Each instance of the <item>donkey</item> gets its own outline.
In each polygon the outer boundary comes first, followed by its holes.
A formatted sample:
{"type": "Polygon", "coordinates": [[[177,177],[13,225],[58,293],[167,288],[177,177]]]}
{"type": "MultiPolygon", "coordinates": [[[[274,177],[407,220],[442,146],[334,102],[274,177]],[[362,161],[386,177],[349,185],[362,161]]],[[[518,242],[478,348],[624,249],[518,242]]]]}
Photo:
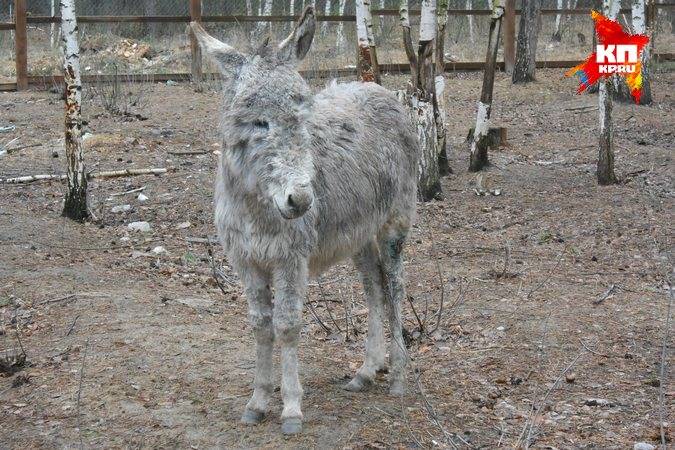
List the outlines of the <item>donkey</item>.
{"type": "Polygon", "coordinates": [[[241,419],[244,424],[258,424],[264,419],[273,390],[272,357],[274,340],[281,348],[282,433],[295,434],[302,430],[301,396],[297,353],[307,281],[341,260],[351,257],[361,276],[369,310],[365,361],[345,389],[360,392],[372,383],[377,371],[385,368],[385,340],[382,319],[387,314],[392,338],[389,350],[390,393],[401,396],[406,391],[405,369],[408,357],[403,341],[400,310],[404,292],[401,251],[415,213],[418,143],[408,117],[393,94],[373,83],[332,84],[315,95],[296,69],[309,50],[315,30],[314,8],[307,6],[291,34],[277,46],[266,40],[254,54],[244,54],[212,37],[195,21],[189,27],[206,54],[213,60],[226,79],[222,124],[223,144],[215,188],[215,225],[228,260],[242,279],[256,345],[256,368],[253,393],[241,419]]]}

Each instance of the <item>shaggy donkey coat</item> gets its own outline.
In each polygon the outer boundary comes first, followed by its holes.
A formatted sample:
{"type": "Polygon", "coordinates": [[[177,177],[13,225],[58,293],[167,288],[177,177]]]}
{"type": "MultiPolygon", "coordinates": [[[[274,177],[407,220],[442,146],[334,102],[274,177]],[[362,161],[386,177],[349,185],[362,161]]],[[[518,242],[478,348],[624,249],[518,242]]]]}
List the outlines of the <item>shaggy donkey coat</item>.
{"type": "Polygon", "coordinates": [[[287,435],[301,431],[301,386],[298,375],[297,347],[302,324],[302,311],[308,277],[317,276],[340,260],[351,257],[362,278],[369,309],[369,319],[365,362],[345,388],[357,392],[371,384],[377,371],[385,367],[384,316],[388,317],[392,336],[390,347],[390,392],[404,394],[407,356],[402,337],[400,308],[404,293],[401,250],[415,212],[418,143],[403,107],[389,91],[373,83],[334,84],[314,95],[295,69],[310,47],[315,27],[314,10],[308,6],[291,35],[277,46],[266,42],[252,55],[245,55],[208,35],[198,23],[192,23],[190,28],[207,54],[216,62],[228,81],[222,124],[224,145],[215,187],[215,224],[229,261],[242,278],[256,342],[256,370],[253,394],[242,416],[243,423],[258,424],[268,411],[268,402],[273,392],[272,355],[274,340],[281,346],[282,392],[283,401],[282,430],[287,435]]]}

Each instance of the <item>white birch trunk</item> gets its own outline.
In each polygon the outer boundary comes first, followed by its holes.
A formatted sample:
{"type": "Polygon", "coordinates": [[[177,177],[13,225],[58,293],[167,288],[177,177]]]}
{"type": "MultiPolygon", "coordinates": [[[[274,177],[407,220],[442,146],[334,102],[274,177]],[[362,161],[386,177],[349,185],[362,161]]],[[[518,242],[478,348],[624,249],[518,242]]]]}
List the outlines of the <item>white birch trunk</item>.
{"type": "MultiPolygon", "coordinates": [[[[331,6],[332,8],[331,0],[326,0],[324,10],[324,15],[328,17],[331,13],[331,6]]],[[[325,37],[326,36],[328,32],[328,23],[329,22],[325,21],[322,24],[322,33],[325,37]]]]}
{"type": "MultiPolygon", "coordinates": [[[[259,8],[258,13],[259,16],[270,16],[272,11],[273,0],[260,0],[259,8]]],[[[262,34],[268,32],[271,28],[271,22],[259,22],[255,29],[256,38],[260,39],[262,34]]]]}
{"type": "Polygon", "coordinates": [[[61,26],[64,48],[64,73],[66,88],[65,137],[65,148],[67,163],[67,175],[68,187],[64,204],[64,216],[80,221],[88,218],[87,199],[87,183],[83,155],[81,105],[81,84],[78,35],[74,0],[60,0],[61,26]]]}
{"type": "MultiPolygon", "coordinates": [[[[51,23],[50,26],[50,43],[52,48],[55,48],[57,44],[56,25],[55,23],[51,23]]],[[[50,11],[52,19],[54,16],[55,18],[56,6],[56,0],[51,0],[51,6],[50,11]]]]}
{"type": "MultiPolygon", "coordinates": [[[[475,41],[474,32],[474,20],[473,15],[467,15],[470,41],[473,43],[475,41]]],[[[473,1],[471,0],[466,0],[465,5],[465,10],[469,10],[473,9],[473,1]]]]}
{"type": "Polygon", "coordinates": [[[420,32],[420,41],[432,41],[436,36],[437,19],[436,14],[436,0],[423,0],[421,7],[420,32]]]}
{"type": "MultiPolygon", "coordinates": [[[[650,46],[648,45],[644,47],[641,57],[642,75],[642,92],[640,98],[639,104],[646,105],[652,103],[652,98],[650,78],[650,46]]],[[[646,21],[645,0],[632,0],[632,22],[633,32],[639,34],[647,34],[646,21]]]]}
{"type": "MultiPolygon", "coordinates": [[[[617,181],[614,172],[614,153],[612,121],[612,97],[609,91],[612,85],[611,80],[603,80],[601,79],[599,83],[598,97],[599,101],[599,153],[596,173],[599,184],[604,185],[613,184],[617,181]]],[[[620,2],[617,0],[603,0],[603,14],[607,17],[614,19],[619,12],[615,5],[620,2]]]]}
{"type": "MultiPolygon", "coordinates": [[[[436,106],[436,89],[435,66],[433,59],[433,52],[437,30],[436,0],[423,0],[421,6],[420,35],[418,52],[419,58],[416,62],[416,67],[411,61],[411,71],[417,71],[417,76],[413,75],[413,82],[418,84],[413,89],[411,95],[402,90],[398,94],[399,98],[407,108],[412,122],[416,129],[420,146],[418,182],[418,195],[420,199],[427,201],[437,197],[441,194],[439,159],[440,152],[438,127],[439,123],[439,116],[436,106]]],[[[409,25],[409,18],[407,5],[401,4],[400,13],[401,24],[404,28],[409,25]]]]}
{"type": "MultiPolygon", "coordinates": [[[[345,45],[344,30],[344,21],[340,21],[337,26],[336,35],[338,48],[341,52],[343,50],[345,45]]],[[[344,17],[346,2],[346,0],[339,0],[339,15],[344,17]]]]}
{"type": "MultiPolygon", "coordinates": [[[[562,37],[561,32],[562,17],[562,13],[558,12],[555,18],[555,26],[553,35],[552,40],[555,41],[560,42],[562,37]]],[[[563,0],[558,0],[556,5],[558,10],[563,9],[563,0]]]]}
{"type": "Polygon", "coordinates": [[[246,10],[246,14],[247,16],[251,16],[253,15],[252,0],[246,0],[246,5],[245,3],[246,10]]]}
{"type": "Polygon", "coordinates": [[[378,71],[375,44],[372,28],[372,17],[370,9],[370,0],[356,0],[356,20],[358,51],[358,69],[359,75],[362,81],[368,81],[379,82],[379,75],[378,71]]]}

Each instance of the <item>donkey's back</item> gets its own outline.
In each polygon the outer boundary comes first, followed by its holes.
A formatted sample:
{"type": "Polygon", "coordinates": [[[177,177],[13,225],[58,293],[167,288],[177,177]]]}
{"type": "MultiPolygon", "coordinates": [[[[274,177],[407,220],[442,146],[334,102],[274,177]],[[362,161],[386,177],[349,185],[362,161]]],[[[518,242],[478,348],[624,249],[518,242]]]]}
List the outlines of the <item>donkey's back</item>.
{"type": "Polygon", "coordinates": [[[333,83],[314,97],[314,106],[310,117],[312,140],[316,174],[313,183],[316,199],[316,227],[318,241],[310,260],[310,271],[316,275],[341,259],[355,255],[368,242],[376,238],[397,237],[406,232],[415,212],[418,143],[404,109],[392,93],[377,84],[352,82],[343,84],[333,83]]]}

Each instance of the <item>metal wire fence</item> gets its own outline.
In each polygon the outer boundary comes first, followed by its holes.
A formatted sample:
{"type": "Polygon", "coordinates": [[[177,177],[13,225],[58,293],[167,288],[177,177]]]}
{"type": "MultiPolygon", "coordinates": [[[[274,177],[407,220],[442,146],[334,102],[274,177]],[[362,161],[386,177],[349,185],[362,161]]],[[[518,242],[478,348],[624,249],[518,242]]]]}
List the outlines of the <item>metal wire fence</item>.
{"type": "MultiPolygon", "coordinates": [[[[82,51],[83,74],[127,74],[148,76],[190,72],[191,60],[190,45],[185,33],[186,23],[190,13],[189,0],[77,0],[78,16],[129,16],[139,19],[112,23],[80,22],[80,39],[82,51]],[[151,21],[153,17],[163,21],[151,21]]],[[[201,6],[206,28],[217,37],[244,49],[254,48],[268,32],[276,39],[283,39],[293,26],[288,16],[298,15],[308,3],[315,3],[318,16],[328,16],[330,20],[320,20],[312,51],[302,67],[339,73],[341,69],[354,66],[356,58],[356,37],[353,0],[202,0],[201,6]],[[249,21],[250,16],[271,16],[271,20],[249,21]]],[[[451,61],[480,61],[484,59],[489,25],[488,0],[451,0],[450,7],[455,12],[450,14],[446,34],[446,60],[451,61]],[[462,14],[458,10],[473,9],[473,15],[462,14]]],[[[581,59],[589,53],[592,43],[592,22],[588,14],[554,14],[542,14],[537,59],[541,61],[581,59]],[[560,29],[560,42],[552,36],[560,29]]],[[[28,74],[34,76],[53,76],[61,73],[61,61],[58,23],[41,23],[36,20],[58,15],[58,0],[25,0],[28,14],[28,74]]],[[[397,14],[379,15],[377,10],[397,10],[400,0],[371,0],[374,16],[374,30],[381,64],[406,62],[397,14]]],[[[0,82],[12,82],[16,76],[14,56],[14,31],[0,29],[0,82]]],[[[674,41],[672,32],[673,9],[664,9],[660,11],[655,49],[658,53],[672,51],[674,41]]],[[[596,0],[543,0],[543,8],[573,8],[589,11],[596,0]]],[[[0,0],[0,22],[11,22],[15,0],[0,0]]],[[[417,31],[419,16],[412,15],[413,33],[417,31]]],[[[623,13],[619,20],[630,24],[630,15],[623,13]]],[[[419,9],[419,0],[411,0],[411,10],[419,9]]],[[[623,7],[630,8],[630,0],[623,0],[623,7]]]]}

